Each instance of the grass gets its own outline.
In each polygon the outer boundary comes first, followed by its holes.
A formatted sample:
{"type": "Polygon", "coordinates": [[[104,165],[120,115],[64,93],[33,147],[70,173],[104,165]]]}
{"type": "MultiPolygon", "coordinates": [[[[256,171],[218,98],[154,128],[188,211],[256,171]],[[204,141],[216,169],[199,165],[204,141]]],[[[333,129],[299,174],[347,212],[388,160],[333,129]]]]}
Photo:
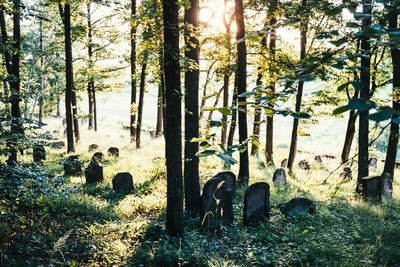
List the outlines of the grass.
{"type": "MultiPolygon", "coordinates": [[[[61,160],[67,155],[59,150],[52,150],[44,165],[33,168],[28,164],[22,168],[20,177],[14,178],[14,174],[0,178],[0,266],[233,266],[400,266],[400,197],[399,182],[395,180],[394,200],[384,200],[383,205],[375,206],[363,202],[354,196],[355,181],[347,182],[336,188],[341,180],[338,174],[341,170],[331,176],[326,184],[322,185],[323,181],[338,164],[336,160],[323,158],[324,168],[314,165],[310,171],[295,169],[294,175],[288,178],[289,186],[275,189],[272,185],[273,167],[266,167],[259,158],[251,157],[251,183],[265,181],[271,184],[271,220],[257,227],[244,227],[242,223],[243,197],[246,188],[240,188],[234,200],[235,225],[223,227],[219,233],[209,233],[199,226],[200,218],[192,214],[185,214],[185,234],[180,238],[168,236],[164,227],[166,199],[166,181],[163,140],[144,140],[143,149],[135,150],[119,138],[107,142],[102,139],[82,138],[91,141],[80,144],[77,152],[86,167],[91,156],[86,150],[90,143],[98,143],[104,152],[118,141],[121,157],[117,159],[107,158],[104,164],[104,182],[97,185],[83,185],[84,177],[62,177],[61,160]],[[305,215],[294,219],[286,220],[279,211],[278,205],[297,196],[307,196],[317,203],[317,215],[305,215]],[[117,194],[112,191],[111,180],[116,173],[128,171],[134,176],[135,194],[117,194]]],[[[217,158],[201,158],[201,185],[222,168],[222,162],[217,158]]],[[[276,163],[281,162],[288,148],[277,147],[275,154],[276,163]]],[[[298,153],[297,160],[306,159],[313,163],[314,154],[298,153]]],[[[31,161],[29,154],[22,159],[27,163],[31,161]]],[[[233,170],[236,174],[238,166],[233,166],[233,170]]]]}

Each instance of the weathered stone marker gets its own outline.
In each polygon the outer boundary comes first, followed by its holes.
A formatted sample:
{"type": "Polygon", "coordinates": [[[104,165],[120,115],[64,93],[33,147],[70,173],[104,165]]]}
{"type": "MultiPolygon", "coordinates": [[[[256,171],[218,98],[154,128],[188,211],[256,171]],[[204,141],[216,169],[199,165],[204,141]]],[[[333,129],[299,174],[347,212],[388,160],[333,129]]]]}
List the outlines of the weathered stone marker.
{"type": "Polygon", "coordinates": [[[107,156],[119,157],[119,149],[115,147],[110,147],[108,150],[107,154],[109,155],[107,156]]]}
{"type": "Polygon", "coordinates": [[[225,180],[225,185],[227,190],[232,192],[233,193],[235,192],[236,186],[236,176],[233,172],[229,171],[222,171],[218,173],[212,178],[221,178],[224,182],[225,180]]]}
{"type": "Polygon", "coordinates": [[[104,154],[101,152],[97,152],[93,154],[92,159],[93,160],[98,161],[96,162],[100,162],[103,161],[104,157],[104,154]]]}
{"type": "Polygon", "coordinates": [[[269,219],[269,209],[270,201],[269,203],[270,191],[270,187],[268,183],[263,182],[259,182],[251,185],[246,191],[244,201],[244,206],[243,221],[244,225],[249,226],[254,226],[261,222],[269,219]]]}
{"type": "Polygon", "coordinates": [[[381,196],[381,176],[368,176],[362,178],[363,195],[365,201],[369,201],[375,203],[380,203],[382,199],[381,196]]]}
{"type": "Polygon", "coordinates": [[[99,146],[96,144],[91,144],[88,149],[88,152],[94,152],[99,150],[99,146]]]}
{"type": "Polygon", "coordinates": [[[91,160],[88,166],[85,170],[85,176],[87,185],[88,184],[97,183],[103,181],[103,167],[95,160],[91,160]]]}
{"type": "Polygon", "coordinates": [[[315,214],[316,210],[316,206],[315,206],[314,202],[307,198],[301,197],[297,197],[292,199],[286,203],[280,204],[279,207],[281,211],[285,216],[287,218],[295,217],[302,214],[315,214]]]}
{"type": "Polygon", "coordinates": [[[273,175],[273,180],[274,186],[283,186],[287,183],[285,170],[283,168],[279,168],[277,169],[276,169],[273,175]]]}
{"type": "Polygon", "coordinates": [[[210,228],[219,228],[222,223],[229,224],[233,224],[233,215],[232,196],[232,192],[227,190],[226,183],[223,179],[217,177],[209,179],[204,186],[201,198],[202,202],[201,219],[201,223],[203,227],[210,228]]]}
{"type": "Polygon", "coordinates": [[[369,166],[374,169],[377,169],[377,162],[378,162],[377,158],[373,157],[369,159],[369,166]]]}
{"type": "Polygon", "coordinates": [[[57,149],[61,149],[65,147],[65,142],[60,140],[57,141],[51,142],[48,143],[48,145],[52,148],[57,149]]]}
{"type": "Polygon", "coordinates": [[[282,160],[281,164],[281,168],[286,168],[287,167],[288,159],[283,159],[285,160],[282,160]]]}
{"type": "Polygon", "coordinates": [[[384,172],[381,177],[381,194],[386,197],[390,198],[392,197],[392,193],[393,189],[392,187],[393,179],[390,173],[386,172],[384,172]]]}
{"type": "Polygon", "coordinates": [[[132,175],[128,172],[120,172],[122,173],[118,173],[113,179],[112,182],[114,191],[118,192],[122,192],[133,191],[134,189],[133,183],[133,179],[132,175]]]}
{"type": "Polygon", "coordinates": [[[302,160],[298,163],[298,167],[303,170],[310,170],[310,165],[308,161],[306,160],[302,160]]]}
{"type": "Polygon", "coordinates": [[[64,175],[67,176],[76,176],[81,175],[82,171],[82,163],[78,158],[78,156],[74,155],[67,157],[64,161],[64,175]]]}
{"type": "Polygon", "coordinates": [[[314,160],[316,164],[321,165],[322,165],[322,160],[321,156],[317,155],[318,156],[315,156],[314,160]]]}
{"type": "Polygon", "coordinates": [[[340,177],[342,177],[344,182],[346,182],[352,180],[352,171],[350,167],[344,167],[342,172],[340,173],[340,177]]]}
{"type": "Polygon", "coordinates": [[[34,162],[41,162],[41,161],[46,159],[46,153],[45,149],[43,145],[35,145],[33,148],[33,158],[34,162]]]}

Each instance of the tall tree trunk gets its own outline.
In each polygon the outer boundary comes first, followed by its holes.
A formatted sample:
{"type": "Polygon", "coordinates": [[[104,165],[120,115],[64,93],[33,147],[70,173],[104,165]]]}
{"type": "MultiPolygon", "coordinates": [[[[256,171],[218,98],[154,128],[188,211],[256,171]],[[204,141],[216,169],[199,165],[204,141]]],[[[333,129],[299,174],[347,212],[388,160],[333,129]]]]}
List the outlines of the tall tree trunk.
{"type": "Polygon", "coordinates": [[[61,117],[61,106],[60,108],[61,104],[60,106],[61,100],[59,96],[57,97],[56,112],[56,117],[59,118],[61,117]]]}
{"type": "MultiPolygon", "coordinates": [[[[260,132],[261,116],[261,112],[260,101],[256,99],[254,111],[253,133],[253,137],[257,139],[258,141],[260,138],[260,132]]],[[[262,84],[262,79],[263,75],[262,74],[262,70],[261,66],[258,66],[258,71],[256,83],[256,86],[261,86],[262,84]]],[[[258,155],[259,147],[259,145],[254,142],[252,143],[251,154],[252,156],[258,155]]],[[[266,43],[266,37],[263,37],[263,39],[262,43],[266,43]]],[[[257,93],[256,98],[257,98],[261,95],[257,93]]]]}
{"type": "MultiPolygon", "coordinates": [[[[44,76],[43,74],[44,58],[42,54],[40,57],[40,89],[38,101],[39,109],[39,113],[38,120],[39,118],[39,123],[42,123],[43,121],[43,107],[44,101],[43,97],[44,93],[44,76]]],[[[42,53],[43,51],[43,23],[42,19],[39,19],[39,48],[42,53]]]]}
{"type": "Polygon", "coordinates": [[[350,110],[348,122],[345,137],[345,139],[341,155],[341,159],[342,163],[346,162],[349,158],[350,153],[355,133],[355,128],[356,122],[358,115],[354,110],[350,110]]]}
{"type": "Polygon", "coordinates": [[[91,83],[89,80],[87,83],[88,102],[88,114],[89,112],[88,128],[89,130],[93,129],[93,96],[91,87],[91,83]]]}
{"type": "MultiPolygon", "coordinates": [[[[220,97],[223,91],[224,87],[220,87],[222,88],[217,92],[214,103],[212,107],[215,108],[217,107],[220,99],[220,97]]],[[[208,117],[208,121],[211,121],[212,119],[213,114],[214,110],[210,110],[209,113],[208,117]]]]}
{"type": "Polygon", "coordinates": [[[163,129],[162,130],[163,122],[163,100],[164,82],[163,73],[162,75],[160,70],[160,82],[158,87],[157,106],[157,114],[156,133],[156,137],[157,137],[161,136],[163,129]]]}
{"type": "Polygon", "coordinates": [[[181,130],[181,89],[180,74],[179,51],[179,18],[178,14],[179,8],[178,4],[176,0],[163,0],[164,26],[164,69],[166,93],[165,132],[164,130],[166,153],[167,177],[167,197],[166,226],[167,230],[170,235],[178,235],[183,233],[184,229],[183,206],[183,190],[182,167],[182,153],[181,130]]]}
{"type": "MultiPolygon", "coordinates": [[[[246,43],[244,39],[245,35],[245,26],[244,19],[243,4],[242,0],[235,0],[235,16],[237,28],[236,37],[237,41],[243,40],[237,43],[237,79],[238,105],[239,111],[238,115],[239,129],[239,142],[241,143],[245,142],[248,137],[247,128],[247,114],[246,97],[239,96],[246,92],[246,43]]],[[[240,162],[238,178],[241,181],[247,184],[249,179],[249,159],[248,155],[247,144],[245,144],[246,149],[240,152],[240,162]]]]}
{"type": "MultiPolygon", "coordinates": [[[[229,104],[229,85],[230,75],[228,74],[224,74],[223,93],[223,107],[227,108],[229,104]]],[[[222,145],[224,146],[226,145],[227,137],[227,128],[228,130],[227,120],[228,116],[227,115],[223,115],[222,118],[223,126],[222,124],[221,141],[222,145]]]]}
{"type": "Polygon", "coordinates": [[[87,46],[88,50],[88,74],[87,89],[88,97],[89,113],[88,128],[89,130],[93,129],[94,125],[93,102],[93,86],[92,88],[93,79],[92,74],[93,76],[93,53],[92,32],[91,7],[91,0],[87,0],[86,2],[87,14],[87,20],[88,42],[87,46]]]}
{"type": "Polygon", "coordinates": [[[93,80],[91,86],[93,101],[93,113],[94,119],[93,117],[94,121],[94,130],[97,131],[98,129],[98,124],[97,117],[98,119],[97,112],[97,107],[96,94],[96,90],[94,85],[94,81],[93,80]]]}
{"type": "Polygon", "coordinates": [[[144,100],[145,86],[146,72],[148,56],[148,51],[145,51],[144,53],[142,66],[140,78],[139,92],[139,96],[138,115],[136,129],[136,148],[140,148],[141,146],[141,132],[143,108],[144,100]]]}
{"type": "MultiPolygon", "coordinates": [[[[359,149],[358,162],[358,173],[356,191],[358,193],[363,193],[362,184],[362,178],[369,175],[369,164],[368,160],[369,139],[368,132],[369,134],[369,111],[368,110],[364,111],[359,111],[359,132],[358,145],[359,149]]],[[[370,96],[370,66],[371,62],[370,53],[371,47],[368,36],[361,36],[361,52],[364,56],[361,59],[361,70],[360,83],[361,81],[360,100],[364,102],[368,101],[370,96]]],[[[363,13],[368,15],[362,19],[362,30],[368,28],[371,24],[371,19],[370,15],[372,10],[372,4],[371,0],[362,0],[363,8],[363,13]]]]}
{"type": "Polygon", "coordinates": [[[238,96],[237,89],[237,78],[235,75],[234,90],[232,96],[232,100],[231,109],[232,107],[231,116],[231,121],[228,136],[227,142],[227,146],[232,146],[235,132],[237,124],[237,94],[238,96]]]}
{"type": "Polygon", "coordinates": [[[72,106],[73,83],[72,52],[71,31],[70,10],[70,6],[68,2],[66,2],[63,7],[60,2],[59,7],[61,17],[63,21],[64,27],[65,47],[66,69],[66,89],[65,102],[66,114],[67,136],[67,152],[75,152],[74,134],[73,129],[72,106]]]}
{"type": "Polygon", "coordinates": [[[198,138],[199,134],[199,67],[199,41],[197,37],[197,29],[199,25],[199,0],[190,0],[191,5],[189,9],[185,9],[184,20],[187,27],[185,30],[185,38],[186,42],[185,57],[189,60],[197,65],[195,69],[189,69],[185,71],[185,87],[186,91],[185,96],[185,147],[184,174],[185,208],[191,210],[200,210],[200,193],[199,170],[199,159],[196,155],[199,149],[199,143],[190,141],[194,138],[198,138]],[[191,31],[187,28],[194,29],[194,32],[189,32],[191,31]]]}
{"type": "Polygon", "coordinates": [[[79,121],[78,118],[78,110],[77,101],[76,92],[74,84],[73,85],[73,89],[71,97],[72,110],[73,116],[73,122],[74,130],[75,142],[77,145],[80,141],[79,121]]]}
{"type": "MultiPolygon", "coordinates": [[[[290,149],[288,161],[288,168],[291,172],[292,170],[297,150],[297,141],[299,122],[299,118],[294,118],[291,139],[290,149]]],[[[300,50],[301,48],[300,55],[300,60],[304,59],[306,55],[307,37],[308,20],[302,20],[300,27],[300,50]]],[[[297,90],[295,110],[296,112],[300,112],[301,108],[302,96],[303,92],[304,82],[299,80],[298,86],[298,90],[297,90]]],[[[304,8],[307,4],[307,0],[302,0],[302,5],[304,8]]]]}
{"type": "MultiPolygon", "coordinates": [[[[384,172],[390,173],[392,179],[390,187],[393,187],[394,170],[397,156],[397,148],[399,136],[399,124],[392,121],[390,128],[390,132],[387,151],[384,168],[384,172]]],[[[400,94],[399,90],[400,86],[400,49],[396,46],[392,44],[391,50],[391,54],[393,69],[393,100],[392,104],[395,111],[400,112],[400,94]]],[[[398,19],[397,6],[389,11],[389,28],[394,31],[396,31],[398,26],[398,19]]],[[[399,118],[399,115],[394,115],[393,118],[399,118]]]]}
{"type": "Polygon", "coordinates": [[[135,141],[136,135],[136,93],[137,95],[136,88],[136,0],[131,0],[131,26],[130,30],[131,50],[130,58],[131,72],[131,98],[130,105],[131,103],[130,116],[130,139],[132,143],[135,141]]]}

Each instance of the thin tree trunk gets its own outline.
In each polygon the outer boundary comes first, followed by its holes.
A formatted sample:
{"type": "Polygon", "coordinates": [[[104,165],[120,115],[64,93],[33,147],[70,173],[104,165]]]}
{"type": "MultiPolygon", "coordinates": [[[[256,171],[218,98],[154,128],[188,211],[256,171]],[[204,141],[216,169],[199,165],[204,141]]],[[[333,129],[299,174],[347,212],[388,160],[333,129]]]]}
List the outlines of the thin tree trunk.
{"type": "Polygon", "coordinates": [[[164,26],[164,69],[166,93],[165,132],[164,130],[167,172],[167,198],[166,221],[166,226],[167,230],[170,235],[179,235],[183,233],[184,229],[183,204],[183,190],[182,167],[181,114],[181,91],[180,74],[179,51],[179,15],[178,17],[179,6],[175,0],[163,0],[164,26]]]}
{"type": "Polygon", "coordinates": [[[161,136],[163,129],[162,130],[163,120],[163,89],[164,85],[163,78],[161,79],[160,77],[160,83],[158,87],[157,106],[157,114],[156,133],[156,137],[157,137],[161,136]]]}
{"type": "MultiPolygon", "coordinates": [[[[40,57],[40,89],[38,101],[39,109],[39,113],[38,120],[39,118],[39,123],[43,123],[43,106],[44,82],[44,77],[43,73],[44,59],[42,54],[40,57]]],[[[39,19],[39,48],[42,53],[43,51],[43,24],[42,19],[39,19]]]]}
{"type": "Polygon", "coordinates": [[[91,82],[89,81],[88,80],[87,85],[88,100],[89,116],[88,128],[89,130],[93,129],[93,96],[91,86],[91,82]]]}
{"type": "Polygon", "coordinates": [[[56,113],[56,117],[59,118],[61,117],[61,109],[60,104],[61,100],[59,96],[57,98],[56,113]]]}
{"type": "Polygon", "coordinates": [[[89,130],[93,129],[94,125],[93,102],[93,79],[92,75],[93,71],[93,53],[92,32],[91,10],[91,0],[87,0],[86,2],[87,12],[87,17],[88,39],[88,74],[87,89],[88,97],[89,113],[88,128],[89,130]]]}
{"type": "Polygon", "coordinates": [[[136,148],[140,148],[141,146],[141,132],[143,108],[144,100],[145,87],[146,71],[147,65],[148,53],[146,50],[144,53],[142,66],[140,78],[139,93],[139,98],[138,113],[136,129],[136,148]]]}
{"type": "Polygon", "coordinates": [[[130,31],[131,49],[130,59],[131,69],[131,98],[130,105],[131,103],[130,116],[130,139],[132,143],[135,141],[136,136],[136,93],[137,95],[136,88],[136,0],[131,0],[131,27],[130,31]]]}
{"type": "MultiPolygon", "coordinates": [[[[288,168],[291,172],[292,170],[297,150],[297,139],[299,123],[299,118],[294,118],[293,126],[292,130],[291,139],[290,149],[288,161],[288,168]]],[[[304,59],[306,54],[307,36],[307,28],[309,22],[302,20],[300,28],[300,44],[301,48],[300,55],[300,60],[304,59]]],[[[300,112],[301,108],[302,96],[303,92],[304,82],[299,80],[297,93],[296,98],[295,112],[300,112]]],[[[307,4],[307,0],[302,0],[302,5],[304,8],[307,4]]]]}
{"type": "Polygon", "coordinates": [[[228,136],[227,145],[228,147],[233,145],[233,141],[236,127],[237,123],[237,81],[237,77],[235,77],[234,88],[234,90],[232,96],[232,102],[231,109],[232,107],[231,116],[231,120],[229,132],[228,136]]]}
{"type": "MultiPolygon", "coordinates": [[[[212,107],[215,107],[213,108],[217,107],[220,99],[220,97],[224,89],[224,87],[221,87],[221,88],[218,92],[216,96],[216,98],[212,107]]],[[[210,110],[209,112],[208,119],[209,121],[213,119],[212,118],[214,110],[210,110]]]]}
{"type": "MultiPolygon", "coordinates": [[[[230,76],[229,74],[225,74],[224,76],[223,93],[223,107],[226,108],[228,107],[229,103],[229,84],[230,76]]],[[[228,127],[227,124],[227,120],[228,116],[227,115],[223,115],[222,118],[223,126],[222,124],[221,142],[224,147],[226,145],[227,135],[227,131],[228,127]]]]}
{"type": "Polygon", "coordinates": [[[61,3],[59,3],[59,8],[61,17],[63,21],[64,27],[65,46],[66,68],[66,91],[65,102],[66,114],[67,136],[67,152],[75,152],[74,134],[73,129],[72,106],[73,82],[72,56],[71,30],[70,11],[70,6],[68,2],[66,2],[63,7],[61,3]]]}
{"type": "MultiPolygon", "coordinates": [[[[368,159],[369,138],[368,134],[369,130],[369,111],[368,110],[364,111],[359,111],[359,136],[358,145],[359,149],[358,162],[358,173],[356,191],[358,193],[363,193],[362,182],[362,178],[369,175],[369,164],[368,159]]],[[[371,46],[369,42],[369,38],[364,35],[361,39],[361,52],[364,56],[361,59],[361,74],[360,79],[361,85],[360,96],[360,100],[364,102],[368,101],[370,96],[370,63],[371,65],[370,50],[371,46]]],[[[372,4],[371,0],[363,0],[363,13],[368,15],[362,19],[362,28],[365,29],[371,25],[371,17],[367,14],[371,14],[372,8],[372,4]]]]}
{"type": "MultiPolygon", "coordinates": [[[[241,144],[246,141],[248,137],[247,128],[247,114],[246,97],[239,96],[246,92],[246,44],[245,40],[242,40],[245,37],[245,26],[244,19],[243,4],[242,0],[235,0],[235,16],[237,28],[236,37],[237,41],[241,40],[243,41],[237,42],[237,79],[238,105],[239,111],[238,115],[239,129],[239,141],[241,144]]],[[[246,149],[240,152],[240,162],[238,178],[242,182],[247,184],[249,179],[249,160],[247,147],[248,147],[246,142],[245,147],[246,149]]]]}
{"type": "MultiPolygon", "coordinates": [[[[253,133],[253,137],[257,139],[258,141],[260,138],[260,134],[261,114],[260,101],[256,99],[254,111],[253,133]]],[[[262,69],[259,65],[257,72],[258,71],[257,79],[256,82],[256,86],[261,86],[262,82],[262,77],[263,77],[262,73],[262,69]]],[[[252,156],[258,155],[259,147],[255,142],[252,143],[251,154],[252,156]]],[[[257,93],[256,98],[257,98],[261,95],[257,93]]],[[[265,37],[263,37],[263,40],[265,40],[265,37]]],[[[262,41],[263,44],[266,41],[262,41]]]]}
{"type": "Polygon", "coordinates": [[[345,137],[345,139],[341,156],[342,163],[346,162],[349,158],[350,153],[355,133],[355,128],[356,122],[358,115],[354,110],[350,110],[348,122],[345,137]]]}
{"type": "Polygon", "coordinates": [[[200,105],[200,108],[199,119],[203,118],[205,103],[206,105],[207,93],[208,85],[212,77],[211,73],[213,66],[217,61],[213,61],[210,65],[207,71],[206,77],[206,81],[205,81],[203,89],[203,93],[200,105]],[[210,76],[211,74],[211,78],[210,76]]]}
{"type": "Polygon", "coordinates": [[[75,142],[77,145],[80,141],[80,135],[79,126],[78,113],[77,100],[75,87],[73,84],[73,89],[71,97],[72,110],[73,116],[73,122],[74,130],[75,142]]]}
{"type": "Polygon", "coordinates": [[[98,129],[98,124],[97,117],[98,119],[97,112],[97,108],[96,93],[96,89],[94,85],[94,81],[92,81],[91,86],[92,95],[93,99],[93,112],[94,126],[94,130],[97,131],[98,129]]]}

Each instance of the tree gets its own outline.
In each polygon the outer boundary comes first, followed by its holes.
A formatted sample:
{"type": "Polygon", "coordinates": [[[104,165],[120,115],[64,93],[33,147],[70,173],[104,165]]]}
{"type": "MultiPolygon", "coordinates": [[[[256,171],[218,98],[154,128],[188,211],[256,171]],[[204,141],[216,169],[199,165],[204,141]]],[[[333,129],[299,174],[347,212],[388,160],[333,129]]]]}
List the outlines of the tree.
{"type": "Polygon", "coordinates": [[[179,18],[178,14],[179,8],[178,4],[176,0],[163,0],[164,47],[164,56],[165,94],[166,101],[165,114],[165,127],[164,131],[166,155],[167,175],[167,198],[166,225],[169,235],[175,235],[182,234],[184,229],[183,214],[183,193],[182,162],[181,123],[181,100],[179,50],[179,18]]]}
{"type": "Polygon", "coordinates": [[[237,83],[238,103],[238,107],[239,111],[238,115],[239,127],[239,142],[245,146],[245,149],[241,150],[240,155],[240,162],[239,173],[238,178],[245,183],[248,183],[249,175],[249,160],[247,148],[248,146],[246,142],[248,137],[247,132],[247,118],[246,97],[242,95],[246,92],[246,52],[245,31],[244,15],[243,4],[242,0],[235,0],[235,16],[237,28],[236,36],[237,42],[237,66],[236,79],[237,83]]]}
{"type": "Polygon", "coordinates": [[[148,57],[148,53],[149,53],[146,49],[143,53],[143,57],[141,73],[140,77],[139,92],[139,97],[138,114],[136,128],[136,148],[140,148],[141,144],[141,139],[142,119],[144,100],[145,86],[146,76],[146,72],[148,57]]]}
{"type": "Polygon", "coordinates": [[[130,32],[131,52],[130,57],[131,73],[130,81],[131,79],[131,98],[130,121],[130,136],[131,142],[134,142],[136,135],[136,93],[136,37],[136,0],[131,0],[131,9],[130,32]]]}
{"type": "Polygon", "coordinates": [[[199,90],[199,41],[197,37],[197,28],[199,25],[199,0],[191,0],[189,8],[185,9],[185,13],[184,17],[185,23],[185,42],[186,46],[185,53],[186,60],[188,61],[185,73],[185,151],[184,172],[185,194],[185,203],[187,209],[196,210],[200,209],[199,202],[200,194],[199,171],[199,159],[196,155],[199,149],[199,145],[198,142],[190,142],[194,138],[198,138],[199,134],[199,109],[198,104],[199,98],[198,94],[199,90]]]}
{"type": "Polygon", "coordinates": [[[66,65],[65,69],[66,73],[66,79],[65,102],[66,114],[67,136],[67,152],[75,152],[74,135],[73,129],[72,106],[73,84],[73,68],[72,61],[73,63],[72,53],[71,30],[71,16],[70,3],[66,2],[63,4],[59,2],[58,4],[60,15],[62,19],[64,27],[65,49],[65,53],[66,65]]]}

